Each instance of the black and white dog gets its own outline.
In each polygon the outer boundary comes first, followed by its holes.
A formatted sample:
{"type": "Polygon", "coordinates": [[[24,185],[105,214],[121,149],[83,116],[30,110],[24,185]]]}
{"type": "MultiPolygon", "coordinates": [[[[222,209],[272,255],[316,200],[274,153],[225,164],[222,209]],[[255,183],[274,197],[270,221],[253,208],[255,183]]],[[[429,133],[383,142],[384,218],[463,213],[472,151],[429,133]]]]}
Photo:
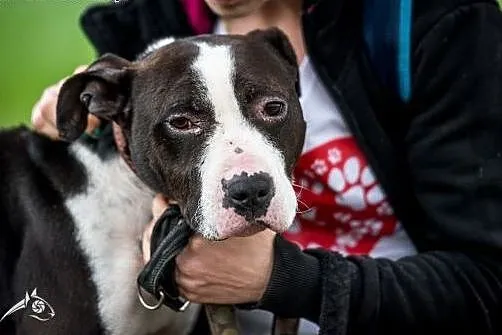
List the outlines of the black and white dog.
{"type": "Polygon", "coordinates": [[[151,202],[155,191],[177,201],[194,229],[210,240],[252,234],[267,227],[279,232],[286,230],[292,222],[296,211],[296,198],[289,177],[302,148],[305,126],[297,96],[297,69],[295,55],[286,37],[276,28],[240,36],[205,36],[176,40],[163,40],[150,47],[137,61],[131,62],[112,55],[105,55],[92,64],[87,70],[68,79],[60,90],[57,121],[61,137],[69,142],[53,141],[24,128],[0,131],[0,319],[0,334],[187,334],[198,312],[195,304],[183,313],[176,313],[164,308],[154,311],[146,310],[138,302],[136,280],[143,265],[140,248],[141,234],[151,217],[151,202]],[[98,141],[81,138],[89,113],[118,124],[126,140],[134,172],[120,155],[111,135],[104,135],[98,141]],[[45,311],[48,317],[39,317],[45,311]]]}

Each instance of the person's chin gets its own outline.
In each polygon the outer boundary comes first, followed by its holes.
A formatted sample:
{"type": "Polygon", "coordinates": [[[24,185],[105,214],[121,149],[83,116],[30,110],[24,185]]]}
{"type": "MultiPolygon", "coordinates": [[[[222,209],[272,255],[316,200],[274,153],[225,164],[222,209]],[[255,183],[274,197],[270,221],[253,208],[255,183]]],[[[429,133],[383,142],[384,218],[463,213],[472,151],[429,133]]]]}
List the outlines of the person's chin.
{"type": "Polygon", "coordinates": [[[220,17],[225,18],[236,18],[246,16],[250,14],[259,9],[266,0],[256,0],[252,1],[246,0],[206,0],[207,4],[214,13],[220,17]]]}

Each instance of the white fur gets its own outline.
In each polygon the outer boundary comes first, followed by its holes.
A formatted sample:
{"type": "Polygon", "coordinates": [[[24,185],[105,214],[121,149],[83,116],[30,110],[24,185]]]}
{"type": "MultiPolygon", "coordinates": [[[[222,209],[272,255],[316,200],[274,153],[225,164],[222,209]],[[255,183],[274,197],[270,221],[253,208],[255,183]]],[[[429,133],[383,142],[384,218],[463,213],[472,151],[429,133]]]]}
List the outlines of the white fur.
{"type": "Polygon", "coordinates": [[[153,52],[160,48],[170,44],[176,40],[174,37],[166,37],[161,39],[160,39],[148,45],[147,48],[136,58],[140,58],[153,52]]]}
{"type": "Polygon", "coordinates": [[[279,231],[286,230],[293,221],[297,205],[295,193],[285,171],[284,158],[277,148],[257,129],[244,118],[237,100],[233,81],[234,61],[231,46],[212,46],[205,43],[198,43],[199,53],[192,66],[198,73],[207,95],[206,99],[211,103],[215,113],[216,129],[206,146],[203,156],[201,171],[202,189],[198,216],[201,221],[201,233],[207,238],[222,238],[221,232],[225,231],[230,234],[235,230],[239,230],[238,226],[246,225],[244,218],[238,215],[232,210],[227,210],[222,207],[223,194],[221,180],[230,178],[235,174],[246,172],[250,175],[256,172],[264,171],[272,177],[276,191],[265,216],[263,220],[279,231]],[[233,152],[238,147],[244,151],[239,154],[233,152]]]}
{"type": "Polygon", "coordinates": [[[167,328],[167,334],[184,334],[193,322],[198,306],[191,307],[184,313],[176,313],[164,307],[155,311],[149,311],[140,305],[137,295],[136,279],[143,265],[140,248],[141,235],[150,218],[153,195],[118,156],[108,161],[102,161],[96,154],[76,142],[71,148],[77,159],[85,166],[89,180],[89,185],[86,191],[67,200],[65,204],[75,220],[77,237],[79,243],[89,261],[93,280],[97,288],[99,301],[99,312],[105,327],[110,334],[133,335],[151,334],[167,328]]]}

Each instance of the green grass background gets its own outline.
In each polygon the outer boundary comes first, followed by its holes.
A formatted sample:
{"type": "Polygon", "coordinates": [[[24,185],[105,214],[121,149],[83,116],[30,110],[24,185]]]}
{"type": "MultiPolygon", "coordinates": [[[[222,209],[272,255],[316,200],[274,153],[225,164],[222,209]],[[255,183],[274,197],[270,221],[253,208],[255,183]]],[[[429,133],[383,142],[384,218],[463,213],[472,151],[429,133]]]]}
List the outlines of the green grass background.
{"type": "Polygon", "coordinates": [[[94,51],[83,34],[79,26],[79,17],[84,8],[93,3],[102,2],[106,0],[0,0],[0,126],[10,126],[30,122],[31,109],[42,93],[43,89],[70,74],[77,65],[90,63],[94,56],[94,51]]]}
{"type": "Polygon", "coordinates": [[[91,0],[0,0],[0,126],[10,126],[30,122],[31,109],[45,88],[72,73],[76,66],[89,63],[95,56],[94,50],[79,27],[79,17],[85,7],[93,3],[98,3],[103,1],[91,0]]]}

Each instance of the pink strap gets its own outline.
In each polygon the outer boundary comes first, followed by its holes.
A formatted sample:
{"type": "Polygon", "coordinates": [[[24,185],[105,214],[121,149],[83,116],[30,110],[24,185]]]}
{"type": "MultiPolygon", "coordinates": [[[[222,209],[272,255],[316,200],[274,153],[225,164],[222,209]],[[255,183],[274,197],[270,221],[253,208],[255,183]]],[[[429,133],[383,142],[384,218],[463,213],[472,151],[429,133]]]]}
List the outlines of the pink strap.
{"type": "Polygon", "coordinates": [[[203,0],[182,0],[183,6],[187,15],[188,21],[196,35],[210,33],[213,27],[213,23],[208,14],[208,10],[203,0]]]}

